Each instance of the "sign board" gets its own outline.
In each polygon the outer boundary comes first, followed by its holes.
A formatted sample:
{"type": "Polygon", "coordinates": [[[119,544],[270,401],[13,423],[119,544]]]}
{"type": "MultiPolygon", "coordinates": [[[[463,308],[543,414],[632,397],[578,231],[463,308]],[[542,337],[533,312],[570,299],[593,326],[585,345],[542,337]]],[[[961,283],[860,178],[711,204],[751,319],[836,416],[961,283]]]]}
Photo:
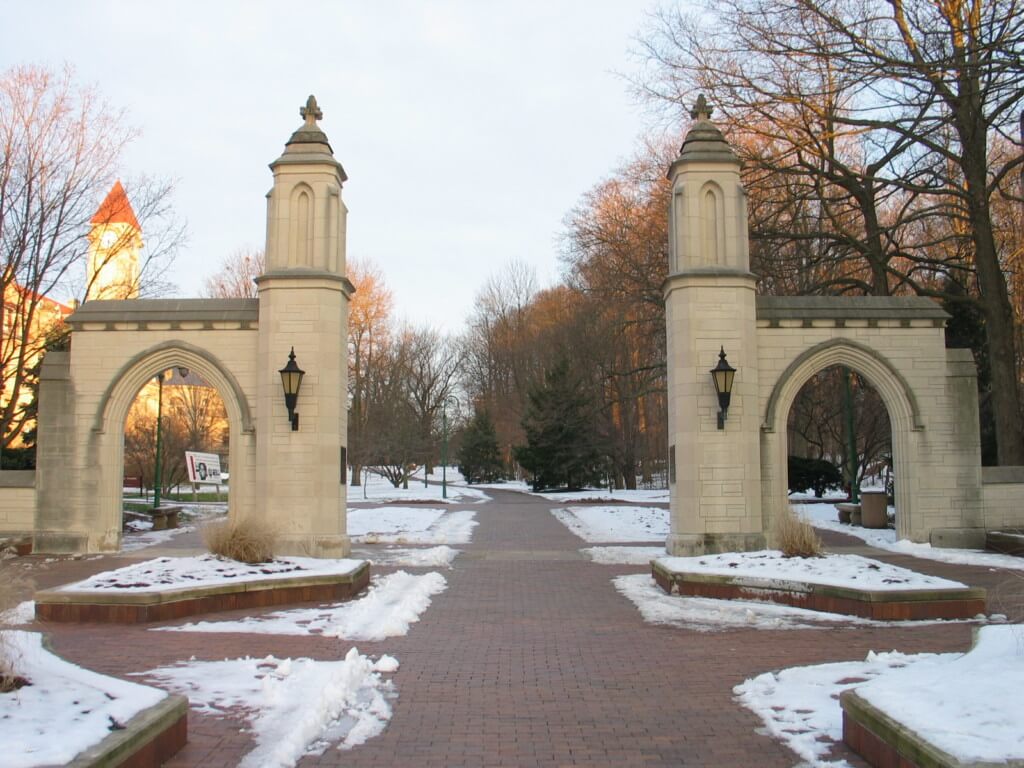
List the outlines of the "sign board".
{"type": "Polygon", "coordinates": [[[193,483],[208,484],[220,484],[222,480],[219,455],[215,454],[186,451],[185,455],[189,481],[193,483]]]}

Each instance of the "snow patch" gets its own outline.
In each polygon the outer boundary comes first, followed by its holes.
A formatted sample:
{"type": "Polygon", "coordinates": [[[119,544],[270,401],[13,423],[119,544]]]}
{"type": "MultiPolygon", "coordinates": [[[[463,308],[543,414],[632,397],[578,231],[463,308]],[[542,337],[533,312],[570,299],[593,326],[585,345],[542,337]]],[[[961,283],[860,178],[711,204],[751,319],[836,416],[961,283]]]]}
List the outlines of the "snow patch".
{"type": "Polygon", "coordinates": [[[669,533],[669,511],[663,508],[618,506],[581,506],[554,509],[550,512],[574,534],[591,543],[664,541],[669,533]]]}
{"type": "Polygon", "coordinates": [[[477,525],[474,511],[459,511],[449,512],[443,509],[410,507],[383,507],[374,509],[349,509],[348,514],[348,533],[354,542],[365,544],[378,543],[403,544],[466,544],[471,540],[473,528],[477,525]]]}
{"type": "Polygon", "coordinates": [[[373,565],[408,567],[435,567],[450,568],[453,561],[460,551],[445,545],[440,545],[435,547],[425,548],[390,548],[382,550],[364,551],[367,557],[373,565]]]}
{"type": "Polygon", "coordinates": [[[214,662],[191,661],[142,673],[187,696],[197,711],[223,716],[239,711],[249,724],[256,746],[239,764],[244,768],[290,768],[306,755],[321,755],[334,742],[339,749],[350,749],[383,732],[392,715],[390,700],[396,696],[392,682],[381,679],[381,673],[394,672],[399,665],[393,657],[385,656],[375,663],[352,647],[342,661],[319,661],[308,659],[246,658],[214,662]]]}
{"type": "Polygon", "coordinates": [[[389,637],[404,636],[431,604],[431,597],[444,591],[448,584],[442,575],[435,572],[419,575],[399,571],[388,575],[373,577],[372,585],[364,596],[348,602],[317,608],[278,611],[259,617],[249,617],[234,621],[207,621],[188,623],[180,626],[155,628],[150,631],[174,631],[220,633],[244,633],[294,635],[321,635],[361,641],[378,641],[389,637]]]}
{"type": "Polygon", "coordinates": [[[19,625],[31,623],[35,617],[35,602],[30,600],[21,602],[16,606],[0,613],[0,624],[9,625],[19,625]]]}
{"type": "Polygon", "coordinates": [[[653,560],[665,555],[665,548],[661,546],[650,547],[634,546],[600,546],[581,549],[594,563],[604,564],[648,565],[653,560]]]}

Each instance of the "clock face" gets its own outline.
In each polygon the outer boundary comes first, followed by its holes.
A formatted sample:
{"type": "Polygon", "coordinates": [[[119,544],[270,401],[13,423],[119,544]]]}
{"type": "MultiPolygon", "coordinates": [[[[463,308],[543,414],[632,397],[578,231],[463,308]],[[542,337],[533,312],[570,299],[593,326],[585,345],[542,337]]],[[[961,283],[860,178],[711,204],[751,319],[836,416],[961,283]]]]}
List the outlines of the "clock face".
{"type": "Polygon", "coordinates": [[[101,242],[102,247],[107,248],[111,248],[117,241],[117,235],[111,231],[107,231],[102,235],[101,242]]]}

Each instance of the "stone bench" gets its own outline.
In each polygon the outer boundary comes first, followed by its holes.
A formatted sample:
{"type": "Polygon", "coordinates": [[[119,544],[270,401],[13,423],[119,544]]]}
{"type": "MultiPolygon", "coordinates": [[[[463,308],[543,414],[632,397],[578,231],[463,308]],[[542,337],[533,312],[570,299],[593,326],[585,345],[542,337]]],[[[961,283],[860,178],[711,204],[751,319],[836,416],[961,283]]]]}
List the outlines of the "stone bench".
{"type": "Polygon", "coordinates": [[[846,524],[860,525],[861,505],[854,503],[840,503],[835,505],[838,512],[839,522],[846,524]]]}
{"type": "Polygon", "coordinates": [[[179,521],[179,515],[183,508],[178,505],[162,505],[150,509],[146,512],[152,520],[153,524],[153,530],[174,529],[178,527],[179,521]]]}

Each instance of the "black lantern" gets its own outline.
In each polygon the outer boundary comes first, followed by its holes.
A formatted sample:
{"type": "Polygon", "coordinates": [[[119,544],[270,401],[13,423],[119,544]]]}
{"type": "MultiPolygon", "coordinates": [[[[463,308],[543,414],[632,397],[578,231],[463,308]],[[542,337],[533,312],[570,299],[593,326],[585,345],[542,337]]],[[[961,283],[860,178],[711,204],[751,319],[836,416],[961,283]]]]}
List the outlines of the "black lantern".
{"type": "Polygon", "coordinates": [[[723,346],[720,350],[718,365],[710,371],[712,375],[719,402],[718,422],[718,429],[724,429],[724,424],[730,403],[732,389],[736,371],[727,361],[723,346]]]}
{"type": "Polygon", "coordinates": [[[294,347],[292,347],[288,362],[285,367],[279,370],[283,387],[286,406],[293,431],[298,431],[299,415],[295,410],[299,390],[305,372],[298,367],[295,358],[294,347]]]}

